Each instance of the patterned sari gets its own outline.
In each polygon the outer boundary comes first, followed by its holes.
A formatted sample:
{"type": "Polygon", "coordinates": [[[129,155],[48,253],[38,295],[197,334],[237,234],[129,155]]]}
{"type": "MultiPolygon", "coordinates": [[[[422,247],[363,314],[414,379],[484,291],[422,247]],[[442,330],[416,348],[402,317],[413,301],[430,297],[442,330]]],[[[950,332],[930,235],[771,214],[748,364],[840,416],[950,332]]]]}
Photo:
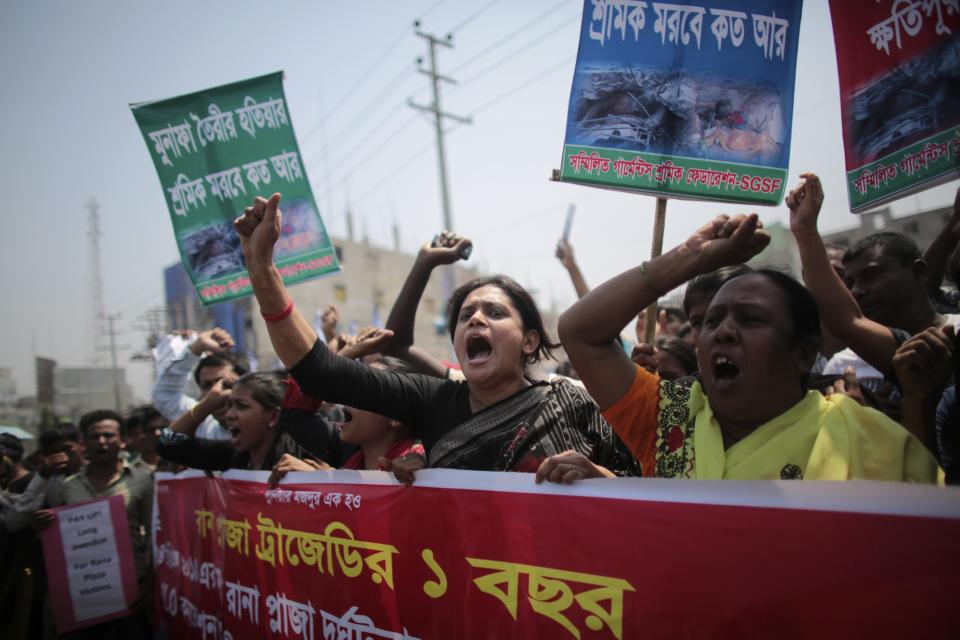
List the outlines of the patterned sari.
{"type": "Polygon", "coordinates": [[[595,464],[605,467],[619,476],[640,475],[640,466],[601,416],[598,408],[585,390],[561,378],[550,382],[540,382],[478,413],[440,437],[429,450],[429,467],[503,471],[535,472],[546,457],[572,449],[586,456],[595,464]]]}

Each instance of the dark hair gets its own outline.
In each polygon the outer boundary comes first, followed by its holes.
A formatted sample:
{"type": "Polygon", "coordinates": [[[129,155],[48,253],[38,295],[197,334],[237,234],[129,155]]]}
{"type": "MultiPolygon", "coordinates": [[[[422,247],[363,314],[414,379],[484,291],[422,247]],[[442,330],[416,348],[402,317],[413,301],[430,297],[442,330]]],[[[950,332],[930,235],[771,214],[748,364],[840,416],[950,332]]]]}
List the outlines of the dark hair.
{"type": "Polygon", "coordinates": [[[526,289],[510,277],[503,275],[493,275],[474,279],[455,290],[449,301],[446,314],[449,333],[452,341],[454,336],[460,310],[467,296],[473,291],[484,286],[495,286],[505,293],[521,316],[524,331],[533,330],[539,334],[540,340],[537,349],[526,357],[527,364],[534,364],[545,358],[554,360],[553,351],[561,345],[551,341],[546,331],[541,314],[535,302],[526,289]]]}
{"type": "Polygon", "coordinates": [[[947,274],[953,282],[955,286],[960,287],[960,248],[958,248],[951,256],[948,262],[947,269],[947,274]]]}
{"type": "Polygon", "coordinates": [[[38,438],[38,443],[40,451],[48,451],[56,445],[64,441],[72,441],[80,444],[82,437],[79,429],[74,423],[64,422],[55,425],[43,431],[38,438]]]}
{"type": "Polygon", "coordinates": [[[123,426],[123,435],[128,436],[135,431],[145,426],[151,421],[163,415],[151,404],[140,406],[132,410],[129,415],[123,426]]]}
{"type": "Polygon", "coordinates": [[[275,372],[257,372],[243,374],[232,387],[235,391],[239,386],[249,389],[254,400],[268,410],[279,409],[282,405],[286,392],[283,375],[275,372]]]}
{"type": "Polygon", "coordinates": [[[398,358],[381,354],[375,354],[368,359],[365,359],[365,363],[369,366],[374,365],[380,365],[387,370],[402,373],[416,373],[418,370],[406,361],[398,358]]]}
{"type": "Polygon", "coordinates": [[[754,273],[765,277],[778,287],[783,293],[786,301],[788,314],[793,320],[794,330],[792,338],[794,345],[799,345],[810,339],[815,339],[819,346],[822,336],[819,313],[816,301],[806,287],[789,275],[775,269],[764,268],[753,271],[754,273]]]}
{"type": "Polygon", "coordinates": [[[707,298],[712,299],[723,285],[733,278],[753,272],[752,268],[744,263],[725,267],[694,277],[687,285],[683,301],[683,309],[686,315],[689,316],[691,307],[696,299],[707,298]]]}
{"type": "Polygon", "coordinates": [[[666,306],[659,309],[665,312],[668,319],[677,319],[681,322],[686,322],[687,318],[685,313],[680,309],[676,307],[666,306]]]}
{"type": "Polygon", "coordinates": [[[22,460],[24,452],[24,447],[18,437],[8,433],[4,433],[0,435],[0,455],[8,457],[17,462],[22,460]]]}
{"type": "Polygon", "coordinates": [[[95,410],[82,415],[79,422],[79,429],[82,435],[86,438],[89,427],[98,422],[105,420],[111,420],[116,421],[118,425],[118,429],[124,424],[124,420],[120,414],[111,410],[95,410]]]}
{"type": "Polygon", "coordinates": [[[684,369],[687,375],[691,375],[699,370],[699,366],[694,348],[688,342],[678,337],[671,336],[656,338],[655,345],[657,349],[674,357],[684,369]]]}
{"type": "Polygon", "coordinates": [[[881,247],[883,254],[897,259],[902,266],[907,266],[922,257],[918,246],[911,238],[903,234],[895,232],[879,232],[866,237],[856,242],[847,249],[842,259],[842,263],[846,264],[875,247],[881,247]]]}
{"type": "Polygon", "coordinates": [[[242,376],[248,373],[249,369],[249,365],[245,355],[238,352],[224,352],[205,356],[199,363],[194,372],[194,381],[200,386],[200,371],[205,368],[212,367],[218,368],[229,365],[238,376],[242,376]]]}

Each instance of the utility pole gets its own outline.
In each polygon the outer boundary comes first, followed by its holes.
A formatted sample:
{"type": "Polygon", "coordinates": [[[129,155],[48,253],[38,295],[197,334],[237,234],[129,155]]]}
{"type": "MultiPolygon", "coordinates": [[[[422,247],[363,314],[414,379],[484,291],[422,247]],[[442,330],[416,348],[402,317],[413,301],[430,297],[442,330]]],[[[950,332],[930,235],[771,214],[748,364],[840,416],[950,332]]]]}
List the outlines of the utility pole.
{"type": "Polygon", "coordinates": [[[115,409],[118,413],[123,411],[120,388],[120,379],[117,358],[117,350],[123,348],[128,348],[125,346],[118,347],[115,340],[118,333],[114,328],[114,322],[120,317],[119,314],[104,314],[101,318],[106,321],[107,327],[105,333],[109,340],[109,349],[111,357],[111,375],[113,386],[115,409]]]}
{"type": "Polygon", "coordinates": [[[92,338],[93,344],[92,364],[100,365],[99,350],[100,340],[103,333],[104,304],[99,247],[101,238],[99,204],[95,197],[91,197],[86,206],[88,213],[88,228],[87,235],[89,242],[88,269],[88,320],[87,335],[92,338]]]}
{"type": "MultiPolygon", "coordinates": [[[[454,231],[447,174],[444,141],[443,120],[447,119],[466,124],[472,124],[472,119],[444,112],[441,107],[440,88],[440,81],[456,84],[455,80],[439,73],[437,67],[437,46],[452,48],[452,33],[442,39],[419,30],[420,22],[416,21],[414,25],[416,35],[425,39],[428,45],[430,69],[419,67],[419,72],[430,77],[433,95],[432,105],[418,105],[411,98],[408,103],[413,108],[432,115],[435,127],[443,219],[443,228],[454,231]]],[[[444,289],[443,295],[445,300],[449,298],[454,288],[454,270],[445,270],[444,289]]],[[[423,58],[417,58],[418,65],[423,64],[423,58]]]]}

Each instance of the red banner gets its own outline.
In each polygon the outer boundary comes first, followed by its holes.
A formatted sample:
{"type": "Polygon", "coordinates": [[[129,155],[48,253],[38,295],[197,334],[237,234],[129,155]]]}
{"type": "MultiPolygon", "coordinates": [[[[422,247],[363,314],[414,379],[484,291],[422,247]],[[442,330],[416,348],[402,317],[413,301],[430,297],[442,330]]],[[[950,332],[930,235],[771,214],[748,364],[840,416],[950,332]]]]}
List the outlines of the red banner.
{"type": "Polygon", "coordinates": [[[878,0],[872,1],[829,0],[837,55],[848,192],[852,212],[859,212],[955,178],[960,174],[960,34],[960,14],[956,0],[878,0]]]}
{"type": "Polygon", "coordinates": [[[344,639],[391,638],[670,638],[692,636],[801,637],[948,637],[960,627],[956,596],[960,589],[960,490],[884,483],[754,482],[627,479],[586,481],[573,486],[535,485],[531,474],[422,471],[414,488],[403,487],[383,473],[344,471],[295,475],[274,490],[263,484],[266,473],[231,472],[222,477],[158,474],[155,544],[159,626],[169,637],[235,639],[259,637],[344,639]]]}

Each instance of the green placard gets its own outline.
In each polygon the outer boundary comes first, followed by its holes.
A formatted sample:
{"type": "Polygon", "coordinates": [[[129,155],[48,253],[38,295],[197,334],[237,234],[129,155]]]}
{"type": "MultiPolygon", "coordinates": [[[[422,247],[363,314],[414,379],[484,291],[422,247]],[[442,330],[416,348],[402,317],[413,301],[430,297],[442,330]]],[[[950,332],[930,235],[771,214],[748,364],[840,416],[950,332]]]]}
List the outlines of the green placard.
{"type": "Polygon", "coordinates": [[[287,285],[339,269],[336,255],[317,208],[306,174],[292,125],[282,85],[282,71],[165,100],[133,104],[131,108],[156,167],[171,218],[181,258],[203,306],[251,295],[252,291],[233,221],[256,196],[282,192],[283,229],[275,251],[275,262],[287,285]]]}
{"type": "Polygon", "coordinates": [[[847,183],[852,212],[865,211],[904,196],[956,178],[960,175],[960,125],[940,132],[870,163],[847,172],[847,183]]]}

